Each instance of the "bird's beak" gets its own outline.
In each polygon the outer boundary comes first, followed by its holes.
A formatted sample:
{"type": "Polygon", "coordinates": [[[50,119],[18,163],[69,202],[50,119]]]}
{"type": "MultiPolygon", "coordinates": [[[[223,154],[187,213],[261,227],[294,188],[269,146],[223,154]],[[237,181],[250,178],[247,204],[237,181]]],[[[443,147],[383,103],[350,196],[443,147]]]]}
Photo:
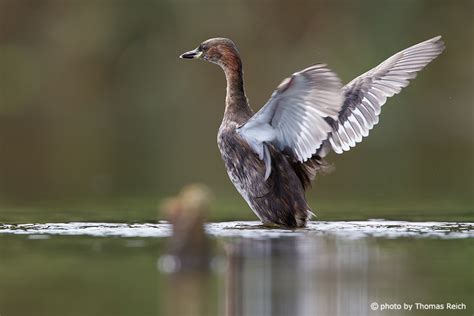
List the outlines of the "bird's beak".
{"type": "Polygon", "coordinates": [[[196,48],[196,49],[186,52],[179,56],[180,58],[187,59],[195,59],[200,58],[203,53],[196,48]]]}

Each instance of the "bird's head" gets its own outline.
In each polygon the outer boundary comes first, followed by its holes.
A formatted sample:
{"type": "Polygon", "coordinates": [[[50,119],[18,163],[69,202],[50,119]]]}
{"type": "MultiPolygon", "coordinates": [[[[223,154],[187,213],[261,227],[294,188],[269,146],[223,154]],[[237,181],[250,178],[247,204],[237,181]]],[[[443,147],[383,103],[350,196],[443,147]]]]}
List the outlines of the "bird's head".
{"type": "Polygon", "coordinates": [[[205,41],[200,44],[196,49],[183,53],[179,58],[188,59],[202,59],[218,65],[225,69],[232,68],[241,68],[241,63],[239,54],[235,45],[230,39],[224,38],[213,38],[205,41]]]}

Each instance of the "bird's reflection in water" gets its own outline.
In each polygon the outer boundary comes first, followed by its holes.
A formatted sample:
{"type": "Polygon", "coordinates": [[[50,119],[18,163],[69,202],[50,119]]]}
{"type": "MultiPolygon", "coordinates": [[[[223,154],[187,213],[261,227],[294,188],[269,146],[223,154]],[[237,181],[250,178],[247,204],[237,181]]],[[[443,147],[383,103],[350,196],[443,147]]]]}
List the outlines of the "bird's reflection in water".
{"type": "Polygon", "coordinates": [[[225,315],[231,316],[244,315],[335,315],[362,315],[375,314],[370,308],[370,303],[379,297],[375,289],[380,288],[382,284],[400,276],[389,257],[380,254],[375,247],[369,248],[370,239],[346,240],[331,238],[292,237],[261,240],[257,239],[234,239],[226,243],[225,247],[228,260],[225,281],[225,315]]]}
{"type": "MultiPolygon", "coordinates": [[[[399,292],[405,285],[414,284],[414,276],[409,270],[411,261],[406,251],[386,246],[375,238],[348,239],[326,236],[302,236],[272,238],[223,238],[217,242],[224,247],[225,259],[219,260],[215,257],[209,258],[211,269],[188,271],[179,269],[167,275],[163,305],[166,315],[189,315],[198,316],[219,315],[236,316],[240,315],[283,316],[329,315],[333,316],[360,315],[377,315],[384,312],[370,310],[370,302],[402,302],[408,298],[408,292],[399,292]]],[[[168,264],[175,264],[165,256],[160,258],[161,270],[166,271],[168,264]]],[[[419,285],[417,291],[423,291],[423,286],[419,285]]]]}

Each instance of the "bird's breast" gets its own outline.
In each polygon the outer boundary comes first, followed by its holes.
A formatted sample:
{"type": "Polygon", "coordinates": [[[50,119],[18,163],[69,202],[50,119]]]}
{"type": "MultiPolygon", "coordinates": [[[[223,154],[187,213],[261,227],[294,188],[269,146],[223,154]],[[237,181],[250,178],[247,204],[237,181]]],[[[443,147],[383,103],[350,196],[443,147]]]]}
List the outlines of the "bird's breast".
{"type": "Polygon", "coordinates": [[[269,191],[264,189],[268,183],[264,178],[265,172],[265,165],[254,152],[246,141],[237,134],[236,129],[237,125],[232,127],[226,126],[221,126],[218,135],[218,146],[228,174],[230,179],[242,195],[244,194],[240,191],[248,191],[252,195],[258,195],[262,194],[262,191],[269,191]]]}

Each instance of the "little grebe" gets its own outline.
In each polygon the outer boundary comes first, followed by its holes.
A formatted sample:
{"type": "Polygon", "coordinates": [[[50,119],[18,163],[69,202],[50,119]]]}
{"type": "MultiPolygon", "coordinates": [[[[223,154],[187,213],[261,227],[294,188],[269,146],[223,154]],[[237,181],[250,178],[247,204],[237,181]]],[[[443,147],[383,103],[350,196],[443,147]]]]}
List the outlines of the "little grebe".
{"type": "Polygon", "coordinates": [[[264,225],[275,225],[289,227],[304,227],[313,214],[305,199],[305,192],[317,173],[327,166],[323,158],[331,151],[341,154],[360,142],[378,122],[381,108],[388,98],[400,92],[416,74],[444,50],[444,42],[438,36],[399,52],[372,69],[343,86],[339,78],[326,65],[318,64],[295,73],[281,83],[264,106],[255,114],[250,107],[244,91],[242,63],[235,44],[227,38],[214,38],[205,41],[195,49],[179,56],[188,59],[202,59],[219,65],[224,71],[227,82],[225,113],[218,134],[218,146],[231,181],[264,225]]]}

